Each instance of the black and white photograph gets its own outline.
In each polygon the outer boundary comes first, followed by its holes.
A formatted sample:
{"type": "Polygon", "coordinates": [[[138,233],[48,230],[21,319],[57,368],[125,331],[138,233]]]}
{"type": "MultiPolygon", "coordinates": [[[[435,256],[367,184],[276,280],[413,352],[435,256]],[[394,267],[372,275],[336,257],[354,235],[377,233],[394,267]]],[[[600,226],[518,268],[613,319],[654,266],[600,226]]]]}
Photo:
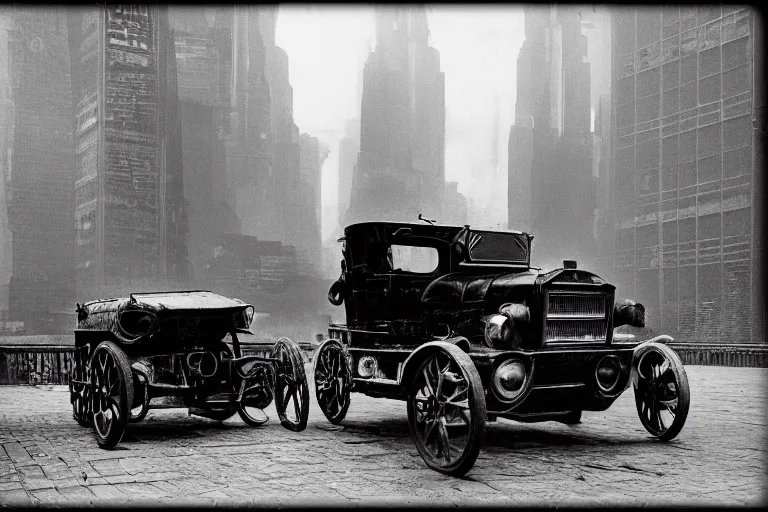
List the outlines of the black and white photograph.
{"type": "Polygon", "coordinates": [[[764,16],[757,6],[732,4],[182,4],[4,4],[0,5],[0,507],[156,507],[365,508],[761,506],[767,504],[768,362],[763,279],[766,107],[764,16]]]}

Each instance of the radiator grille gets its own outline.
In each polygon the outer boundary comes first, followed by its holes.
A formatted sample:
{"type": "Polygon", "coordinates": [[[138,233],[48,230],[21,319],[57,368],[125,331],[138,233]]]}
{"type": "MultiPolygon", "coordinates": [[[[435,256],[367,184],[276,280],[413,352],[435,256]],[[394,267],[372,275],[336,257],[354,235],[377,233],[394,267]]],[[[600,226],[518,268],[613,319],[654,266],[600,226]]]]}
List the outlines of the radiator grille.
{"type": "Polygon", "coordinates": [[[545,327],[545,339],[548,343],[569,342],[598,342],[606,340],[607,330],[606,307],[608,301],[605,293],[571,293],[549,292],[548,299],[547,317],[545,327]]]}
{"type": "Polygon", "coordinates": [[[592,316],[601,318],[605,316],[605,312],[606,298],[604,294],[584,294],[562,293],[549,293],[548,317],[557,316],[571,316],[581,318],[588,316],[592,316]]]}

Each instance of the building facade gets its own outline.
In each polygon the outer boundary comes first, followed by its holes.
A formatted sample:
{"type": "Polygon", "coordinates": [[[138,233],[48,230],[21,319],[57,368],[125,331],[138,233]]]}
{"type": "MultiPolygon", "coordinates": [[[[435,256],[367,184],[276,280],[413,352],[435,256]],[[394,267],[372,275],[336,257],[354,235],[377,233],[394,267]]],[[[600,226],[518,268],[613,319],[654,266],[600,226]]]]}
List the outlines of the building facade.
{"type": "Polygon", "coordinates": [[[77,101],[75,142],[76,162],[75,204],[78,295],[84,298],[124,292],[126,288],[183,287],[190,276],[185,241],[187,227],[183,191],[181,133],[176,88],[175,50],[168,23],[167,8],[155,6],[131,6],[111,5],[85,10],[80,20],[81,30],[77,54],[78,78],[74,88],[77,101]]]}
{"type": "Polygon", "coordinates": [[[353,178],[355,173],[355,168],[360,148],[360,118],[348,120],[346,123],[344,136],[339,143],[338,154],[338,231],[342,233],[344,226],[344,218],[350,205],[353,178]]]}
{"type": "Polygon", "coordinates": [[[305,269],[313,269],[313,274],[320,275],[322,271],[321,223],[322,219],[321,202],[321,182],[322,166],[328,155],[328,149],[315,137],[303,132],[300,136],[300,183],[295,193],[298,197],[296,217],[301,220],[296,245],[298,261],[305,269]]]}
{"type": "Polygon", "coordinates": [[[187,245],[191,271],[191,281],[198,287],[204,273],[203,268],[216,243],[217,237],[223,233],[240,233],[240,221],[234,209],[234,196],[228,167],[227,144],[234,139],[232,94],[235,8],[231,6],[211,7],[169,6],[169,24],[173,32],[182,147],[183,187],[188,225],[187,245]]]}
{"type": "Polygon", "coordinates": [[[445,98],[444,75],[440,70],[439,53],[429,45],[426,13],[423,7],[376,8],[376,50],[369,56],[364,69],[361,117],[360,151],[352,183],[350,204],[342,225],[369,220],[414,221],[422,212],[426,217],[440,218],[445,179],[445,98]]]}
{"type": "Polygon", "coordinates": [[[4,4],[0,9],[0,322],[8,322],[9,302],[9,284],[12,273],[12,237],[8,222],[8,214],[6,188],[6,182],[9,176],[11,147],[13,128],[13,114],[10,84],[9,67],[10,58],[9,49],[9,34],[13,26],[12,7],[4,4]]]}
{"type": "Polygon", "coordinates": [[[681,341],[740,343],[763,342],[765,310],[761,286],[763,163],[761,121],[765,105],[762,62],[763,34],[762,17],[752,8],[734,5],[683,6],[617,9],[613,25],[614,54],[613,59],[614,146],[615,262],[621,291],[645,303],[651,325],[677,335],[681,341]]]}
{"type": "MultiPolygon", "coordinates": [[[[0,286],[8,285],[8,320],[24,322],[26,333],[69,332],[73,324],[72,308],[75,300],[74,192],[74,169],[72,73],[69,51],[69,27],[66,7],[4,7],[0,25],[0,147],[4,152],[0,157],[4,194],[3,201],[7,209],[7,224],[3,225],[4,213],[0,213],[0,237],[10,231],[11,237],[0,241],[5,262],[12,261],[10,282],[0,282],[0,286]]],[[[8,266],[4,263],[0,270],[7,277],[8,266]]]]}
{"type": "Polygon", "coordinates": [[[546,7],[532,6],[524,8],[526,37],[518,58],[518,86],[514,125],[510,131],[508,164],[509,168],[508,189],[509,226],[517,229],[530,230],[536,237],[533,262],[545,268],[558,267],[564,258],[593,262],[596,258],[595,208],[596,204],[592,157],[590,66],[587,53],[587,40],[582,31],[580,16],[575,7],[550,6],[546,7]]]}

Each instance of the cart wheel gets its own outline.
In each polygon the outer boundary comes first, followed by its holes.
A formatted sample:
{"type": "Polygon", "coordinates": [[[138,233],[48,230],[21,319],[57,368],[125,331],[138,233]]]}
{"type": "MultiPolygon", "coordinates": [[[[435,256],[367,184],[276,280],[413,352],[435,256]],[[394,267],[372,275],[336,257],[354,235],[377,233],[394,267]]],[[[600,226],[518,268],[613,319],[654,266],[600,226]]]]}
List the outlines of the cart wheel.
{"type": "Polygon", "coordinates": [[[89,360],[88,353],[90,345],[85,345],[75,350],[72,361],[73,365],[71,370],[69,382],[70,400],[73,410],[73,417],[78,424],[82,426],[88,426],[92,423],[89,409],[90,401],[90,388],[89,386],[90,374],[89,360]]]}
{"type": "Polygon", "coordinates": [[[321,345],[315,355],[314,370],[315,390],[317,402],[326,418],[333,424],[340,424],[344,419],[350,404],[351,382],[351,372],[349,367],[346,347],[339,340],[330,339],[321,345]]]}
{"type": "Polygon", "coordinates": [[[275,380],[275,407],[282,424],[286,429],[297,432],[304,430],[307,426],[309,407],[309,394],[304,366],[304,361],[299,346],[288,338],[283,337],[277,341],[273,350],[272,357],[280,361],[278,370],[275,380]],[[294,402],[291,408],[289,402],[294,402]]]}
{"type": "Polygon", "coordinates": [[[644,428],[652,435],[663,441],[671,440],[679,434],[686,420],[690,402],[690,395],[686,372],[680,359],[672,349],[662,344],[652,343],[641,349],[634,359],[633,381],[637,411],[644,428]]]}
{"type": "Polygon", "coordinates": [[[130,408],[133,402],[133,377],[128,358],[122,350],[112,342],[104,341],[94,350],[91,360],[91,367],[93,426],[94,433],[99,446],[106,449],[115,447],[121,440],[125,431],[130,413],[130,408]]]}
{"type": "Polygon", "coordinates": [[[409,427],[412,437],[421,456],[429,467],[439,472],[454,476],[462,476],[470,470],[478,456],[483,442],[487,416],[484,389],[478,372],[469,356],[457,348],[454,352],[440,346],[438,351],[430,355],[421,363],[409,388],[407,396],[407,407],[409,427]]]}

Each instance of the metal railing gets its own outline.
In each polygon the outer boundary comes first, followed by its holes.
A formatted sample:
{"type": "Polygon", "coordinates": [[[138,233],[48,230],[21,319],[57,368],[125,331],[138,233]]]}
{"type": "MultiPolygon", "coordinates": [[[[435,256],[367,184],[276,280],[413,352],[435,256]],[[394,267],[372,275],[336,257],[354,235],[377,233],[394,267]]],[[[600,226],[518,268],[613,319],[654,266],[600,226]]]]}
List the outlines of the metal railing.
{"type": "MultiPolygon", "coordinates": [[[[68,385],[75,347],[72,345],[0,345],[0,385],[68,385]]],[[[241,350],[243,355],[251,355],[270,356],[274,343],[249,343],[241,342],[241,350]]],[[[314,351],[317,345],[309,342],[298,342],[306,363],[311,362],[314,351]]]]}
{"type": "Polygon", "coordinates": [[[768,367],[768,345],[762,344],[741,344],[737,345],[725,344],[670,343],[669,345],[680,357],[683,364],[694,365],[728,366],[735,367],[759,367],[764,368],[768,367]]]}
{"type": "MultiPolygon", "coordinates": [[[[74,347],[70,345],[0,345],[0,385],[35,385],[39,384],[68,385],[72,363],[74,347]]],[[[768,345],[748,344],[735,345],[723,344],[670,343],[670,347],[674,349],[685,365],[705,365],[743,367],[768,367],[768,345]]],[[[272,351],[273,343],[241,343],[242,355],[257,355],[268,356],[272,351]]],[[[300,342],[299,345],[307,363],[311,362],[317,345],[310,342],[300,342]]]]}

